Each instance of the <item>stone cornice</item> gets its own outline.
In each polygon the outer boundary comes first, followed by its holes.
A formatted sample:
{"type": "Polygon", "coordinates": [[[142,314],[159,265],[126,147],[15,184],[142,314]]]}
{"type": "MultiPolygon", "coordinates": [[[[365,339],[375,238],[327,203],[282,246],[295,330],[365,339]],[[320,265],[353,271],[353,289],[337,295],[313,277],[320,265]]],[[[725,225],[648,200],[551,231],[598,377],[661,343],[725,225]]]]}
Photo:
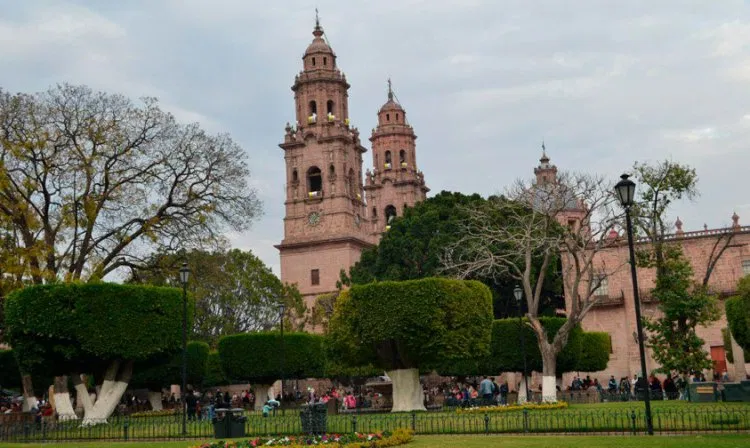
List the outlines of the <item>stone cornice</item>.
{"type": "Polygon", "coordinates": [[[374,244],[354,236],[345,236],[343,237],[334,237],[322,239],[317,239],[313,241],[303,241],[286,243],[282,242],[283,243],[273,246],[279,250],[286,249],[295,249],[306,248],[329,244],[335,244],[348,243],[356,245],[362,248],[370,248],[376,246],[374,244]]]}

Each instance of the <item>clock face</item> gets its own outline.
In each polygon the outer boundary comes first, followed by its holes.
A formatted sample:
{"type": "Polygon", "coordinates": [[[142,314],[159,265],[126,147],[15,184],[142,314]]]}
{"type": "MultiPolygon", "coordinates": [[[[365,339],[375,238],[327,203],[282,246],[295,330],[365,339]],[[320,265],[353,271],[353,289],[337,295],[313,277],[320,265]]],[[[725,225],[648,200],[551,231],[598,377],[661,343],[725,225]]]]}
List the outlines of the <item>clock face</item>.
{"type": "Polygon", "coordinates": [[[320,220],[320,213],[318,212],[313,212],[308,215],[308,223],[312,226],[319,224],[320,220]]]}

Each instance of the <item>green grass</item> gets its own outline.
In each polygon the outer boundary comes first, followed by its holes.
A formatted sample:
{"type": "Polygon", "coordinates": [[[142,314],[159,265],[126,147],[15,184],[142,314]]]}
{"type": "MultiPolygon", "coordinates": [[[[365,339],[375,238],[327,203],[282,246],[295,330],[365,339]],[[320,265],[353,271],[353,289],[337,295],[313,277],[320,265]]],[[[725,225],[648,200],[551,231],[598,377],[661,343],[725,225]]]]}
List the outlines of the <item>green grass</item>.
{"type": "MultiPolygon", "coordinates": [[[[560,410],[540,410],[493,413],[457,413],[453,411],[433,413],[365,414],[328,415],[328,431],[332,433],[344,433],[353,431],[356,417],[356,430],[361,432],[392,431],[399,428],[414,428],[417,434],[484,434],[488,429],[490,433],[523,433],[525,429],[530,433],[632,433],[634,423],[636,432],[645,433],[644,403],[636,402],[621,403],[583,404],[560,410]]],[[[689,403],[673,401],[654,402],[654,426],[657,431],[679,432],[684,431],[723,432],[750,431],[750,403],[689,403]]],[[[33,431],[27,440],[111,440],[124,439],[126,421],[113,419],[110,424],[81,429],[78,422],[59,423],[56,428],[42,433],[33,431]]],[[[134,418],[127,420],[127,433],[130,440],[172,439],[181,432],[180,421],[174,416],[134,418]]],[[[264,418],[257,414],[249,414],[246,426],[248,436],[287,434],[301,434],[302,430],[297,412],[287,410],[287,414],[264,418]]],[[[188,435],[196,439],[211,438],[214,430],[210,421],[188,423],[188,435]]],[[[22,435],[18,434],[14,440],[20,440],[22,435]]]]}
{"type": "MultiPolygon", "coordinates": [[[[405,446],[409,448],[451,448],[455,447],[468,448],[552,448],[562,447],[591,448],[606,448],[610,447],[623,448],[702,448],[706,447],[717,448],[735,448],[750,447],[750,437],[742,435],[657,436],[652,437],[642,436],[627,437],[617,436],[568,436],[564,437],[534,436],[518,437],[473,435],[475,436],[417,436],[413,442],[405,446]]],[[[186,448],[198,445],[199,442],[153,442],[129,443],[123,442],[105,443],[99,442],[81,443],[71,442],[61,445],[67,448],[186,448]]],[[[49,444],[0,444],[0,448],[48,448],[49,444]]]]}

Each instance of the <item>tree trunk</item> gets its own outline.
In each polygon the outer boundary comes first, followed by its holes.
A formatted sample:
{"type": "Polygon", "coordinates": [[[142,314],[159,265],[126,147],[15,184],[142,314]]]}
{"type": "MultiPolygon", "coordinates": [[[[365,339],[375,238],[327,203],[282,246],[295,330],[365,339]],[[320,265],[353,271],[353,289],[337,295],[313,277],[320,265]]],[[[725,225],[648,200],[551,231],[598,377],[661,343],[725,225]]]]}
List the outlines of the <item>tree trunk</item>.
{"type": "Polygon", "coordinates": [[[529,399],[527,395],[527,379],[522,372],[520,375],[521,380],[520,380],[518,388],[518,404],[521,405],[525,404],[529,399]]]}
{"type": "Polygon", "coordinates": [[[107,423],[107,419],[111,416],[126,390],[132,374],[133,362],[126,362],[122,368],[120,361],[113,361],[108,368],[99,394],[96,401],[88,413],[86,412],[81,426],[90,426],[107,423]]]}
{"type": "Polygon", "coordinates": [[[267,400],[274,398],[272,395],[273,391],[271,385],[267,384],[253,384],[253,392],[255,399],[254,405],[254,409],[258,411],[262,410],[264,405],[267,400]]]}
{"type": "Polygon", "coordinates": [[[556,379],[556,362],[557,354],[552,344],[545,343],[540,346],[543,365],[542,392],[542,402],[546,402],[553,403],[557,402],[556,379]]]}
{"type": "Polygon", "coordinates": [[[423,390],[419,380],[419,370],[414,367],[409,369],[398,369],[385,372],[392,382],[393,398],[393,403],[392,412],[425,411],[423,390]]]}
{"type": "Polygon", "coordinates": [[[74,387],[76,391],[77,403],[77,408],[82,408],[84,415],[91,410],[92,406],[92,400],[86,385],[87,381],[86,375],[80,375],[76,373],[72,373],[71,377],[74,387]]]}
{"type": "Polygon", "coordinates": [[[162,391],[148,391],[148,400],[150,404],[153,411],[160,411],[163,409],[162,398],[162,391]]]}
{"type": "Polygon", "coordinates": [[[29,374],[22,375],[23,398],[24,396],[23,405],[23,411],[27,412],[34,408],[38,408],[38,401],[34,393],[32,379],[29,374]]]}
{"type": "Polygon", "coordinates": [[[747,375],[745,366],[744,351],[739,345],[731,333],[728,329],[730,337],[732,353],[733,357],[734,377],[734,381],[742,381],[746,379],[747,375]]]}
{"type": "Polygon", "coordinates": [[[73,420],[77,420],[78,418],[73,407],[67,385],[68,381],[68,376],[56,376],[54,379],[53,393],[54,399],[54,406],[60,421],[73,420]]]}

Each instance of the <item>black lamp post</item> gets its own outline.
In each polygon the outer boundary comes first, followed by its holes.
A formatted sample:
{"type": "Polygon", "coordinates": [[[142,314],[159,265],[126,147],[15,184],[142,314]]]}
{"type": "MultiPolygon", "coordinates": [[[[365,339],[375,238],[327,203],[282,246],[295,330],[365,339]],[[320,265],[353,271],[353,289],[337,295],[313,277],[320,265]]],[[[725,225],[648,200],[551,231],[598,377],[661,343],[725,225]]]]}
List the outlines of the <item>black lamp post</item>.
{"type": "Polygon", "coordinates": [[[630,211],[634,202],[634,198],[636,185],[633,181],[629,180],[629,175],[623,174],[620,181],[615,186],[615,190],[619,200],[625,211],[631,271],[636,319],[638,342],[639,346],[641,370],[641,375],[645,385],[644,397],[647,428],[648,435],[653,435],[653,424],[651,412],[650,397],[650,393],[647,378],[644,338],[641,313],[634,247],[632,224],[630,211]]]}
{"type": "Polygon", "coordinates": [[[183,289],[183,304],[182,327],[182,361],[181,384],[182,418],[182,433],[185,437],[187,434],[186,423],[187,401],[187,344],[187,286],[190,273],[187,263],[183,263],[179,271],[180,279],[183,289]]]}
{"type": "Polygon", "coordinates": [[[285,304],[281,303],[279,306],[280,316],[280,325],[281,347],[281,361],[280,365],[281,369],[281,400],[284,401],[284,390],[285,368],[285,351],[284,328],[285,304]]]}
{"type": "MultiPolygon", "coordinates": [[[[514,290],[514,295],[516,302],[518,306],[519,328],[519,333],[522,355],[523,353],[523,379],[525,390],[526,397],[526,401],[530,400],[529,399],[529,391],[527,379],[528,375],[527,366],[527,362],[525,348],[525,342],[524,329],[522,319],[522,306],[523,290],[517,285],[514,290]]],[[[519,392],[520,395],[520,389],[519,392]]]]}

